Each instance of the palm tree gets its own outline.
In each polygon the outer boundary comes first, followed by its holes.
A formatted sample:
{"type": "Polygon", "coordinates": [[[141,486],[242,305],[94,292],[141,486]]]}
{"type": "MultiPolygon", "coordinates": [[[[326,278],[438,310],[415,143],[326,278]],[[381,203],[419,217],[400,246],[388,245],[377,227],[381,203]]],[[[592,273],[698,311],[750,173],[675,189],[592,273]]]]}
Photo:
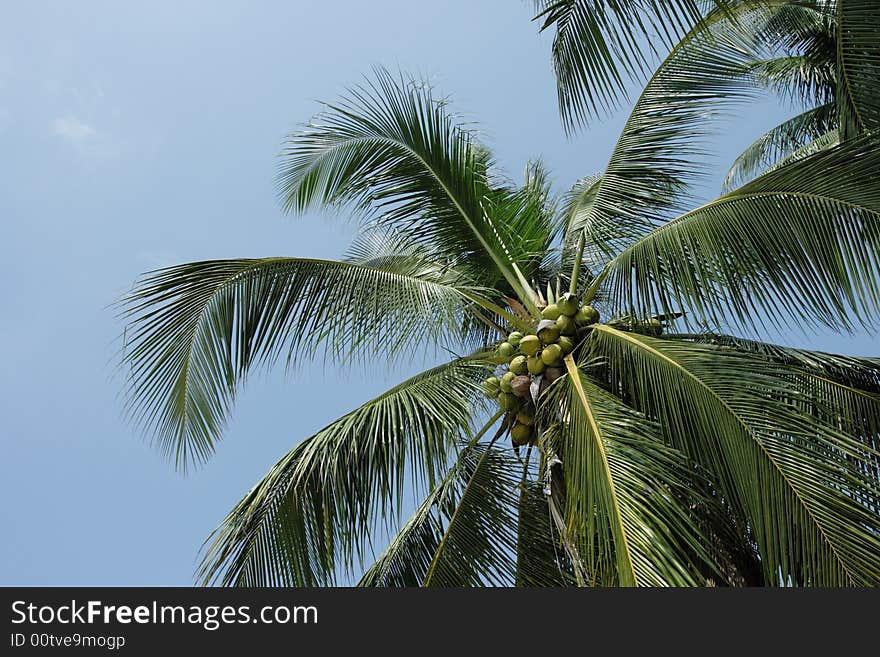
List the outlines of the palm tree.
{"type": "MultiPolygon", "coordinates": [[[[880,360],[794,349],[728,334],[735,329],[758,336],[771,325],[875,329],[880,301],[880,144],[870,129],[880,117],[866,82],[850,97],[865,127],[857,137],[778,167],[709,203],[694,207],[693,183],[702,172],[700,140],[712,110],[744,95],[742,70],[762,54],[754,29],[731,29],[728,7],[708,13],[677,44],[644,87],[603,173],[580,180],[561,199],[554,196],[544,168],[531,163],[520,186],[501,175],[487,147],[425,85],[381,70],[288,139],[279,181],[284,209],[297,214],[316,206],[348,211],[360,218],[360,232],[342,261],[282,257],[189,263],[147,274],[126,299],[130,408],[180,466],[209,458],[242,380],[253,367],[319,356],[337,363],[403,357],[414,350],[442,347],[458,355],[367,402],[296,445],[238,503],[206,543],[199,580],[227,585],[323,585],[355,572],[366,586],[553,585],[880,585],[880,360]],[[423,500],[402,520],[410,493],[423,500]]],[[[754,27],[767,18],[763,8],[740,9],[738,24],[754,27]]],[[[846,65],[871,76],[860,45],[846,65]]]]}

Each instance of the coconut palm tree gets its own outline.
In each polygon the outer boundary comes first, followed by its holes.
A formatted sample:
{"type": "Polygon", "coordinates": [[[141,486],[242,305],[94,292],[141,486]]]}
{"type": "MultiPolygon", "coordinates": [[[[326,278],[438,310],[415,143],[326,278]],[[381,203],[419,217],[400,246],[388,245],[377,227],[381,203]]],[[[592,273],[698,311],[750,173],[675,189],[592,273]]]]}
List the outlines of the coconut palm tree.
{"type": "MultiPolygon", "coordinates": [[[[879,119],[870,67],[858,59],[874,45],[855,45],[845,64],[862,74],[851,100],[865,128],[857,137],[783,165],[708,203],[696,205],[692,185],[702,171],[702,143],[711,111],[747,94],[741,71],[762,55],[755,29],[730,29],[727,7],[707,14],[674,48],[644,87],[603,173],[580,180],[562,197],[554,196],[546,170],[532,163],[519,186],[503,176],[479,137],[422,83],[381,71],[326,108],[287,142],[279,182],[283,207],[293,214],[324,207],[357,215],[361,229],[342,261],[286,257],[189,263],[146,274],[126,299],[130,408],[180,466],[210,457],[243,378],[254,367],[317,357],[344,364],[377,356],[394,359],[434,345],[457,355],[374,398],[297,444],[243,497],[207,542],[198,576],[202,582],[229,585],[324,585],[348,572],[366,586],[557,585],[877,585],[880,576],[880,361],[791,348],[754,340],[775,325],[875,330],[880,303],[880,144],[870,129],[879,119]]],[[[762,8],[739,11],[738,24],[754,27],[767,18],[762,8]]]]}

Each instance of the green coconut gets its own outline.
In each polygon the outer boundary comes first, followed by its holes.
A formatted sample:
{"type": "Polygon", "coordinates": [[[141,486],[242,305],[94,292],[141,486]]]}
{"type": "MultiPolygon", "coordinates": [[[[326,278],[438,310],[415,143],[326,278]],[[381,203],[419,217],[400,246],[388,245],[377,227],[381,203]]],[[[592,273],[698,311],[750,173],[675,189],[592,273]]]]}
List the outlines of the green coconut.
{"type": "Polygon", "coordinates": [[[528,372],[533,375],[538,375],[542,374],[546,366],[546,365],[541,358],[540,355],[536,355],[528,357],[527,364],[528,372]]]}
{"type": "Polygon", "coordinates": [[[509,367],[510,371],[517,375],[526,374],[528,370],[527,367],[527,360],[526,356],[518,355],[511,360],[509,367]]]}
{"type": "MultiPolygon", "coordinates": [[[[562,361],[564,355],[561,347],[557,344],[550,344],[542,352],[541,357],[542,361],[548,366],[558,366],[562,361]]],[[[502,388],[503,386],[503,378],[502,380],[502,388]]]]}
{"type": "Polygon", "coordinates": [[[572,317],[578,312],[578,301],[577,296],[569,292],[563,295],[557,302],[557,307],[561,315],[565,316],[572,317]]]}
{"type": "Polygon", "coordinates": [[[645,327],[648,334],[656,337],[662,335],[663,330],[663,326],[662,321],[656,318],[652,318],[646,321],[645,327]]]}
{"type": "Polygon", "coordinates": [[[530,334],[523,337],[519,345],[521,352],[527,356],[533,356],[541,349],[541,342],[537,335],[530,334]]]}
{"type": "Polygon", "coordinates": [[[512,383],[512,392],[518,397],[524,399],[529,399],[531,396],[530,390],[531,382],[531,377],[528,375],[522,375],[515,377],[512,383]]]}
{"type": "Polygon", "coordinates": [[[501,356],[505,358],[509,358],[514,355],[515,351],[515,347],[508,342],[502,342],[497,349],[497,353],[501,356]]]}
{"type": "Polygon", "coordinates": [[[557,343],[561,348],[564,355],[571,353],[574,349],[575,345],[574,341],[569,337],[564,335],[559,338],[557,343]]]}
{"type": "Polygon", "coordinates": [[[510,333],[506,341],[513,346],[516,347],[519,345],[523,337],[522,333],[517,331],[513,331],[515,332],[510,333]]]}
{"type": "Polygon", "coordinates": [[[550,320],[556,320],[560,315],[560,310],[556,304],[551,304],[542,309],[542,314],[543,318],[550,320]]]}
{"type": "Polygon", "coordinates": [[[598,323],[600,317],[598,311],[593,307],[589,305],[583,305],[577,312],[575,316],[575,321],[577,325],[584,326],[598,323]]]}
{"type": "Polygon", "coordinates": [[[559,328],[554,320],[544,319],[538,325],[537,334],[541,341],[545,345],[555,343],[558,339],[560,332],[559,328]]]}
{"type": "Polygon", "coordinates": [[[523,425],[532,426],[534,425],[535,418],[534,417],[529,410],[524,409],[519,412],[516,416],[516,422],[523,425]]]}
{"type": "Polygon", "coordinates": [[[512,382],[516,376],[514,372],[509,371],[504,373],[499,382],[500,390],[505,393],[512,393],[512,382]]]}
{"type": "Polygon", "coordinates": [[[499,407],[504,411],[508,412],[516,410],[518,408],[520,401],[514,394],[507,392],[503,392],[498,398],[499,407]]]}
{"type": "Polygon", "coordinates": [[[570,317],[562,314],[556,321],[556,325],[562,335],[570,336],[575,334],[576,328],[575,321],[570,317]]]}
{"type": "Polygon", "coordinates": [[[520,446],[527,444],[533,439],[534,433],[533,427],[529,425],[516,423],[511,429],[511,435],[512,441],[515,445],[520,446]]]}
{"type": "Polygon", "coordinates": [[[500,378],[492,376],[485,380],[482,385],[483,393],[489,398],[496,398],[500,390],[500,378]]]}

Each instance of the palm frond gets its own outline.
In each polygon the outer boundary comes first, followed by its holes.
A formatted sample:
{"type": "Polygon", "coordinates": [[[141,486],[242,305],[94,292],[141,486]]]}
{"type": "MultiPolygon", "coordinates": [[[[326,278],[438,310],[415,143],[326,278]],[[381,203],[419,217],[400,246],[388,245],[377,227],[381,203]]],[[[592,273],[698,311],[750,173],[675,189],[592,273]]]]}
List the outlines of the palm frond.
{"type": "Polygon", "coordinates": [[[821,50],[828,51],[828,43],[835,41],[834,33],[836,29],[836,0],[801,0],[794,2],[773,3],[768,5],[770,10],[765,23],[757,28],[756,35],[762,42],[772,46],[782,52],[794,53],[817,52],[821,50]]]}
{"type": "Polygon", "coordinates": [[[700,20],[707,5],[725,3],[690,0],[643,1],[639,0],[536,0],[535,4],[541,31],[555,28],[552,52],[554,70],[556,74],[559,108],[566,130],[570,132],[600,114],[617,107],[626,97],[626,82],[644,75],[658,52],[656,40],[660,41],[660,49],[671,46],[700,20]]]}
{"type": "Polygon", "coordinates": [[[798,148],[769,166],[765,169],[764,173],[768,173],[819,152],[825,150],[832,148],[840,144],[840,136],[841,132],[839,127],[835,127],[812,141],[798,148]]]}
{"type": "Polygon", "coordinates": [[[574,579],[572,565],[556,534],[548,505],[548,499],[540,482],[534,481],[524,481],[521,486],[518,511],[518,532],[516,572],[515,583],[517,587],[560,587],[573,585],[574,579]]]}
{"type": "MultiPolygon", "coordinates": [[[[601,186],[602,174],[596,173],[577,180],[568,192],[564,195],[556,219],[556,231],[561,237],[562,246],[561,261],[561,270],[570,271],[578,255],[577,248],[580,236],[587,227],[585,221],[589,218],[592,205],[601,186]]],[[[591,278],[590,273],[594,267],[603,262],[602,253],[594,252],[595,246],[590,242],[584,255],[585,262],[581,265],[586,269],[587,275],[591,278]]]]}
{"type": "Polygon", "coordinates": [[[499,294],[491,290],[479,290],[476,285],[469,291],[461,286],[466,281],[476,281],[482,277],[481,272],[475,270],[466,259],[444,260],[435,257],[410,236],[399,234],[382,227],[370,227],[356,236],[346,252],[344,261],[393,273],[412,275],[456,287],[465,296],[460,331],[460,343],[467,348],[474,350],[493,342],[507,333],[502,327],[508,326],[525,327],[522,323],[504,307],[504,299],[493,299],[499,294]]]}
{"type": "MultiPolygon", "coordinates": [[[[429,494],[358,582],[358,586],[397,586],[419,586],[423,582],[445,533],[445,526],[455,506],[455,501],[463,488],[473,475],[474,465],[480,463],[480,456],[486,452],[486,446],[478,443],[481,438],[501,417],[501,412],[497,412],[467,444],[462,445],[457,459],[446,475],[429,494]]],[[[486,537],[481,535],[479,543],[484,546],[486,537]]]]}
{"type": "MultiPolygon", "coordinates": [[[[518,463],[508,454],[492,446],[504,429],[503,424],[489,444],[478,443],[479,435],[462,448],[457,461],[440,484],[433,490],[362,578],[360,586],[436,586],[440,587],[513,584],[516,553],[514,549],[520,527],[517,523],[515,503],[519,493],[519,485],[515,476],[518,463]]],[[[485,425],[484,431],[494,425],[500,417],[500,412],[485,425]]]]}
{"type": "Polygon", "coordinates": [[[525,277],[530,278],[540,274],[541,264],[553,240],[553,220],[555,213],[555,200],[551,192],[549,174],[539,162],[533,162],[527,168],[524,184],[518,188],[510,185],[496,186],[488,192],[484,202],[485,212],[492,217],[493,226],[511,262],[515,262],[525,277]]]}
{"type": "MultiPolygon", "coordinates": [[[[800,407],[802,413],[810,415],[830,428],[842,431],[862,442],[866,446],[860,462],[880,482],[880,359],[840,355],[788,347],[735,337],[710,333],[678,336],[683,339],[716,345],[761,356],[776,365],[784,372],[789,383],[800,395],[791,401],[800,407]]],[[[875,500],[875,506],[880,505],[880,501],[875,500]]]]}
{"type": "Polygon", "coordinates": [[[516,510],[519,488],[517,463],[510,454],[489,445],[473,455],[475,457],[465,471],[468,475],[453,506],[447,523],[422,582],[424,587],[498,586],[512,584],[516,567],[517,519],[516,510]]]}
{"type": "Polygon", "coordinates": [[[495,367],[478,362],[456,361],[425,372],[406,381],[341,418],[296,446],[241,500],[207,541],[198,577],[206,584],[249,586],[312,586],[334,582],[339,569],[350,573],[362,560],[377,523],[397,521],[407,487],[417,493],[434,486],[440,473],[445,471],[459,441],[472,434],[472,422],[482,393],[476,383],[495,367]]]}
{"type": "Polygon", "coordinates": [[[848,118],[853,128],[844,132],[844,138],[850,138],[859,133],[880,129],[880,101],[877,91],[880,80],[880,13],[874,0],[837,0],[837,25],[838,29],[837,64],[839,83],[838,96],[842,105],[841,116],[848,118]]]}
{"type": "Polygon", "coordinates": [[[674,334],[666,337],[721,346],[760,355],[776,363],[833,378],[856,386],[864,390],[880,394],[880,358],[851,356],[785,346],[718,333],[700,333],[696,334],[674,334]]]}
{"type": "Polygon", "coordinates": [[[725,177],[722,186],[722,192],[726,193],[747,182],[798,150],[814,142],[837,127],[835,105],[831,102],[799,114],[772,128],[758,139],[737,157],[725,177]]]}
{"type": "Polygon", "coordinates": [[[546,419],[558,423],[558,431],[550,431],[555,451],[562,459],[565,478],[566,520],[569,532],[578,543],[580,555],[593,584],[635,586],[694,585],[699,570],[690,555],[698,555],[700,564],[711,560],[704,548],[706,541],[694,527],[686,500],[693,501],[701,496],[693,487],[699,477],[683,456],[663,443],[659,427],[622,403],[600,387],[568,357],[566,361],[568,373],[543,408],[561,417],[546,419]]]}
{"type": "Polygon", "coordinates": [[[773,55],[765,59],[757,60],[749,65],[755,81],[796,103],[811,105],[824,104],[833,100],[837,85],[836,57],[837,29],[834,2],[816,1],[772,3],[766,22],[755,27],[755,38],[770,49],[773,55]]]}
{"type": "Polygon", "coordinates": [[[880,584],[880,563],[876,558],[880,544],[880,515],[876,506],[880,485],[875,475],[865,467],[866,449],[863,442],[802,411],[805,394],[792,381],[786,369],[750,353],[713,346],[626,333],[604,325],[596,328],[591,336],[598,353],[604,354],[617,384],[633,405],[661,423],[671,443],[711,472],[725,499],[749,527],[759,548],[766,583],[823,586],[880,584]]]}
{"type": "Polygon", "coordinates": [[[128,411],[156,436],[159,447],[181,467],[210,457],[235,398],[237,387],[256,364],[272,364],[282,355],[292,364],[324,352],[326,357],[337,362],[372,357],[379,334],[384,355],[390,359],[415,344],[441,345],[447,340],[459,342],[467,306],[482,292],[455,275],[424,266],[420,260],[385,262],[373,267],[343,262],[296,258],[267,258],[196,262],[167,268],[148,274],[122,302],[128,325],[122,365],[128,369],[128,411]]]}
{"type": "Polygon", "coordinates": [[[444,480],[431,492],[358,582],[358,587],[419,587],[422,582],[444,533],[443,519],[438,508],[448,503],[448,497],[453,494],[453,487],[459,474],[459,464],[455,465],[444,480]]]}
{"type": "Polygon", "coordinates": [[[764,3],[756,0],[729,10],[715,10],[676,45],[648,82],[627,121],[589,204],[578,210],[572,220],[575,226],[582,226],[588,241],[602,258],[602,264],[659,225],[693,205],[693,184],[702,179],[706,172],[704,143],[712,124],[711,119],[722,109],[752,96],[755,92],[754,85],[748,84],[747,64],[760,57],[763,50],[755,41],[748,27],[767,18],[764,3]]]}
{"type": "Polygon", "coordinates": [[[566,245],[576,243],[580,232],[584,227],[582,222],[592,205],[602,179],[602,174],[596,173],[577,180],[563,197],[559,213],[556,218],[557,231],[562,237],[566,245]]]}
{"type": "Polygon", "coordinates": [[[300,213],[318,206],[354,206],[375,222],[411,236],[447,258],[465,257],[508,284],[522,299],[527,296],[509,254],[510,249],[483,204],[490,191],[489,170],[492,163],[487,151],[424,83],[399,77],[379,69],[372,80],[352,89],[339,103],[330,105],[300,132],[290,137],[285,149],[279,180],[284,210],[300,213]]]}
{"type": "Polygon", "coordinates": [[[736,325],[751,327],[769,321],[780,323],[794,321],[803,326],[825,325],[843,331],[858,325],[874,331],[880,302],[880,187],[875,182],[880,174],[880,141],[869,136],[815,154],[769,172],[741,188],[668,223],[639,240],[614,259],[594,283],[594,289],[601,284],[617,309],[640,316],[685,309],[699,320],[715,326],[736,325]]]}
{"type": "Polygon", "coordinates": [[[750,63],[747,68],[755,82],[794,103],[810,105],[826,104],[832,102],[836,85],[836,75],[832,49],[827,60],[816,55],[802,54],[779,56],[750,63]]]}

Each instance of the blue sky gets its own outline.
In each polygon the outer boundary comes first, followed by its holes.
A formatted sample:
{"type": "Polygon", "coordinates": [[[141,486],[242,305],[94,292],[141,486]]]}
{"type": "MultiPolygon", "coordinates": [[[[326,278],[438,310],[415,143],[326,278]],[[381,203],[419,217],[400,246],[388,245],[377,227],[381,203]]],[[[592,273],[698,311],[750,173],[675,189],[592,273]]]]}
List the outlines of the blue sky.
{"type": "MultiPolygon", "coordinates": [[[[183,478],[122,418],[121,382],[114,369],[122,326],[111,306],[142,271],[183,261],[276,255],[339,257],[345,247],[351,228],[315,215],[297,219],[282,215],[275,200],[274,176],[282,138],[315,113],[318,99],[331,100],[376,64],[425,75],[470,120],[476,121],[506,171],[518,177],[528,159],[540,156],[553,171],[559,188],[603,167],[625,115],[615,116],[567,141],[557,116],[547,37],[537,37],[529,1],[431,2],[180,2],[128,3],[83,1],[6,3],[0,11],[0,344],[0,495],[0,585],[190,585],[200,543],[248,488],[294,443],[415,369],[417,364],[389,370],[337,372],[316,367],[286,376],[280,371],[256,374],[244,390],[216,457],[205,467],[183,478]]],[[[720,161],[727,161],[783,114],[772,104],[764,103],[727,123],[718,142],[720,161]]],[[[875,347],[866,336],[828,336],[810,338],[814,348],[869,355],[875,347]]],[[[778,340],[806,345],[803,335],[783,331],[778,340]]]]}

